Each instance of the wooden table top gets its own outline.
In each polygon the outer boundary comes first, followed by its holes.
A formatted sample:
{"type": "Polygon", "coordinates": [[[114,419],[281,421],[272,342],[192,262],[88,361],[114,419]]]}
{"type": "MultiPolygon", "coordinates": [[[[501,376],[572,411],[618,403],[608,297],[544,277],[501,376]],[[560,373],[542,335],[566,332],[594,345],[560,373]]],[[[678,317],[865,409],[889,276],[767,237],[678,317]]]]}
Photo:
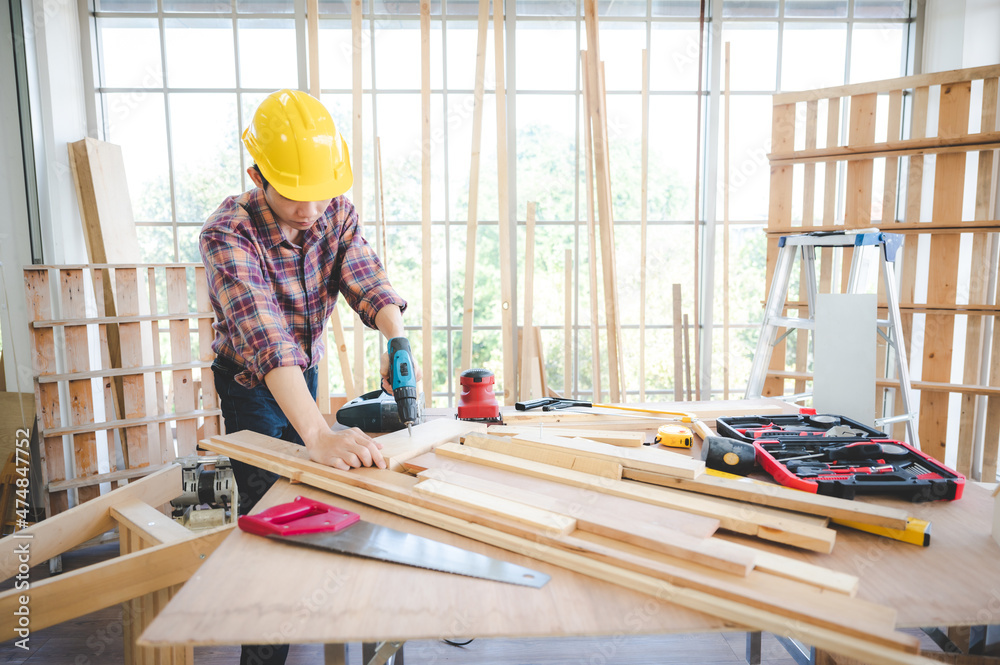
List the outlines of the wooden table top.
{"type": "MultiPolygon", "coordinates": [[[[660,600],[313,489],[280,480],[261,501],[261,509],[305,495],[355,511],[365,520],[413,533],[545,572],[553,578],[540,590],[284,545],[234,530],[147,629],[142,639],[152,645],[219,645],[249,643],[321,643],[471,637],[527,637],[677,633],[742,629],[725,621],[660,600]]],[[[728,534],[723,536],[859,576],[861,580],[859,596],[897,609],[899,627],[1000,624],[1000,548],[990,535],[994,499],[984,487],[970,483],[960,501],[914,504],[879,498],[878,502],[906,508],[911,515],[932,522],[931,546],[924,548],[840,527],[833,554],[815,554],[728,534]]]]}

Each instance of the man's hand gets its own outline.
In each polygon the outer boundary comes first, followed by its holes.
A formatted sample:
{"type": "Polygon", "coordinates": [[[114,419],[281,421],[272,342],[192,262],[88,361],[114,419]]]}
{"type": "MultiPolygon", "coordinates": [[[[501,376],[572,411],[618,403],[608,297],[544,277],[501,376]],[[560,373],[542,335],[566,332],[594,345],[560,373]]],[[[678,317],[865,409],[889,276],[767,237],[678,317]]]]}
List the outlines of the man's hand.
{"type": "MultiPolygon", "coordinates": [[[[380,361],[380,373],[382,377],[382,387],[385,392],[392,394],[392,388],[390,372],[390,360],[387,352],[383,352],[380,361]]],[[[413,365],[413,369],[416,383],[419,384],[422,378],[422,372],[420,367],[414,360],[413,365]]]]}
{"type": "Polygon", "coordinates": [[[333,431],[329,429],[319,432],[312,441],[306,442],[310,460],[346,471],[352,468],[376,466],[384,469],[387,465],[380,451],[381,445],[356,427],[346,430],[333,431]]]}

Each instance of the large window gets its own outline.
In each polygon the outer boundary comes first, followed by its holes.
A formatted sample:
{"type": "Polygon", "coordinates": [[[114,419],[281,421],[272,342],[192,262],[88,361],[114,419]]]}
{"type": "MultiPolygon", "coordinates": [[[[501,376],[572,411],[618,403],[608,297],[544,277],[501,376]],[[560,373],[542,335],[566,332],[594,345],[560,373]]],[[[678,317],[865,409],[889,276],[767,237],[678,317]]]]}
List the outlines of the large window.
{"type": "MultiPolygon", "coordinates": [[[[681,283],[684,313],[694,313],[695,155],[701,149],[700,264],[703,274],[701,322],[706,374],[703,390],[741,396],[754,349],[763,296],[771,93],[885,78],[909,74],[916,2],[909,0],[709,0],[703,40],[699,40],[699,2],[692,0],[600,0],[601,53],[605,62],[617,262],[626,383],[631,400],[638,393],[640,192],[642,48],[650,52],[645,384],[646,399],[673,399],[675,381],[672,284],[681,283]],[[731,47],[728,322],[723,308],[723,44],[731,47]],[[703,42],[702,136],[697,135],[699,41],[703,42]]],[[[249,158],[238,139],[259,100],[276,88],[307,86],[305,0],[93,0],[93,31],[96,41],[96,94],[105,139],[122,145],[144,261],[198,261],[197,234],[203,222],[225,197],[252,186],[245,173],[249,158]]],[[[541,327],[548,384],[559,391],[564,386],[565,249],[571,250],[574,353],[569,380],[570,392],[589,399],[593,386],[580,57],[586,38],[581,0],[507,0],[515,23],[507,32],[508,131],[513,165],[511,213],[518,219],[518,293],[522,285],[526,202],[538,202],[533,321],[541,327]]],[[[364,150],[361,205],[367,238],[380,250],[383,208],[389,275],[409,303],[410,340],[419,357],[421,346],[421,127],[419,3],[412,1],[364,0],[362,45],[364,150]],[[384,196],[378,196],[375,154],[376,137],[381,148],[384,196]]],[[[449,403],[460,359],[476,45],[476,1],[442,0],[431,4],[432,256],[434,359],[416,358],[433,375],[435,404],[449,403]]],[[[500,371],[499,261],[493,44],[491,23],[485,81],[473,363],[500,371]]],[[[321,95],[350,143],[352,134],[352,35],[348,0],[319,1],[321,95]]],[[[378,335],[369,331],[365,338],[367,390],[376,386],[378,335]]],[[[339,365],[331,362],[331,391],[344,390],[339,365]]],[[[343,309],[348,348],[354,344],[353,317],[343,309]]]]}

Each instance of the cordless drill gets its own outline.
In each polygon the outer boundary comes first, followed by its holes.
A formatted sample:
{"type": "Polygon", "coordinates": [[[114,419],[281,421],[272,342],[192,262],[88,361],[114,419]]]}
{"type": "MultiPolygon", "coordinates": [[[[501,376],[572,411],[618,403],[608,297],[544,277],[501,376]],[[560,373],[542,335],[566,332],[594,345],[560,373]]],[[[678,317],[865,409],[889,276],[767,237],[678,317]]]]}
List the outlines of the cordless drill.
{"type": "Polygon", "coordinates": [[[413,372],[413,360],[408,340],[404,337],[396,337],[388,340],[388,350],[391,384],[399,413],[400,421],[404,423],[412,438],[412,425],[419,420],[418,394],[415,376],[413,372]]]}

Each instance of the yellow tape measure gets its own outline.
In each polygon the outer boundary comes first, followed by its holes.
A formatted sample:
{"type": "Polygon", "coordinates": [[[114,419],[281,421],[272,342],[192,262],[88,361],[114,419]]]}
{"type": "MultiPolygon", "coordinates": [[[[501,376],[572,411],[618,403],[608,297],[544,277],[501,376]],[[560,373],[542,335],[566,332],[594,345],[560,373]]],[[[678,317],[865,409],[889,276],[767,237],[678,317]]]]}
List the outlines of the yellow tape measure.
{"type": "Polygon", "coordinates": [[[659,426],[654,442],[664,446],[690,449],[692,446],[693,435],[691,429],[681,425],[671,424],[659,426]]]}

